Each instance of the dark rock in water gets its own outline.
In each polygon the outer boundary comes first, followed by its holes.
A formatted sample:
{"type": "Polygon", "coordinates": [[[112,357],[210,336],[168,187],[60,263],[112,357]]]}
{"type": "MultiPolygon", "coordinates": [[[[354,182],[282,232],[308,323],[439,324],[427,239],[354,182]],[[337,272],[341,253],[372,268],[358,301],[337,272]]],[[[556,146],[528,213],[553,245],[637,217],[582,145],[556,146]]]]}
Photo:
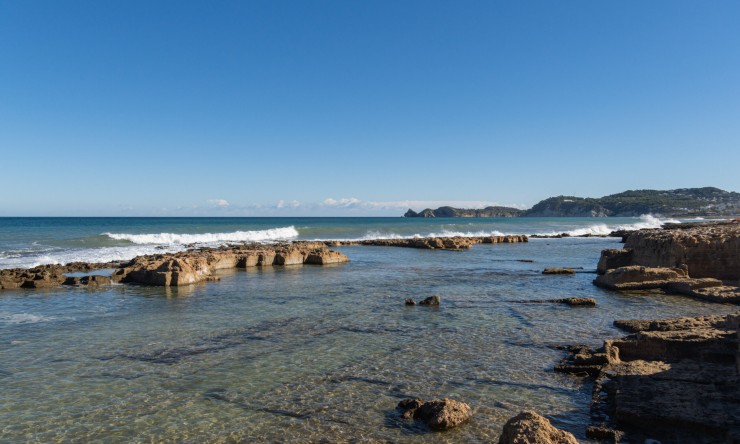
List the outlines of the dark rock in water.
{"type": "Polygon", "coordinates": [[[586,437],[592,439],[611,444],[617,444],[622,441],[624,433],[621,431],[610,428],[604,425],[597,426],[589,426],[586,431],[586,437]]]}
{"type": "Polygon", "coordinates": [[[435,295],[433,296],[427,297],[427,298],[419,302],[419,305],[430,306],[439,306],[441,301],[439,296],[435,295]]]}
{"type": "Polygon", "coordinates": [[[566,298],[558,300],[556,302],[564,303],[571,306],[596,306],[596,300],[592,298],[579,298],[574,297],[570,298],[566,298]]]}
{"type": "Polygon", "coordinates": [[[413,419],[415,411],[423,405],[423,400],[419,399],[404,399],[397,404],[397,409],[401,411],[403,419],[413,419]]]}
{"type": "Polygon", "coordinates": [[[543,274],[575,274],[575,269],[573,268],[545,268],[542,273],[543,274]]]}
{"type": "Polygon", "coordinates": [[[112,278],[109,276],[93,275],[88,276],[76,277],[67,277],[63,283],[63,285],[80,286],[96,287],[102,285],[108,285],[112,284],[112,278]]]}
{"type": "Polygon", "coordinates": [[[550,421],[533,411],[524,411],[508,420],[503,429],[499,439],[499,444],[578,444],[577,440],[571,433],[558,429],[551,425],[550,421]]]}
{"type": "Polygon", "coordinates": [[[405,301],[405,305],[409,306],[413,306],[417,304],[416,303],[412,298],[406,298],[405,301]]]}
{"type": "Polygon", "coordinates": [[[596,306],[596,300],[592,298],[579,298],[574,297],[570,298],[554,299],[534,300],[530,300],[514,301],[512,302],[527,303],[559,303],[566,304],[570,306],[589,306],[591,307],[596,306]]]}
{"type": "Polygon", "coordinates": [[[402,417],[406,419],[413,419],[421,421],[434,430],[441,431],[450,429],[458,426],[470,420],[472,416],[472,411],[469,405],[465,403],[451,399],[446,398],[442,399],[437,399],[425,402],[420,399],[407,399],[400,402],[397,407],[402,413],[402,417]]]}

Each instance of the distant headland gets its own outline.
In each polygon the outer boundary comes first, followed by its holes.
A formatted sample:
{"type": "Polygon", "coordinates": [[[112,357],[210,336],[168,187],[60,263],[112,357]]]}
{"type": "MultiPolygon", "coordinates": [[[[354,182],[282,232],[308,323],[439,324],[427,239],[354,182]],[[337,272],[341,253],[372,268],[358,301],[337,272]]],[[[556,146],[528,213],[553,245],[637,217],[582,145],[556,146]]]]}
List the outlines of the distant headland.
{"type": "Polygon", "coordinates": [[[652,214],[671,217],[714,216],[734,216],[740,214],[740,193],[726,191],[713,187],[702,188],[686,188],[670,190],[631,190],[598,198],[587,198],[572,196],[563,196],[551,197],[541,201],[528,210],[499,206],[492,206],[481,209],[460,209],[446,206],[435,209],[426,209],[418,213],[409,208],[403,217],[578,217],[632,217],[644,214],[652,214]]]}

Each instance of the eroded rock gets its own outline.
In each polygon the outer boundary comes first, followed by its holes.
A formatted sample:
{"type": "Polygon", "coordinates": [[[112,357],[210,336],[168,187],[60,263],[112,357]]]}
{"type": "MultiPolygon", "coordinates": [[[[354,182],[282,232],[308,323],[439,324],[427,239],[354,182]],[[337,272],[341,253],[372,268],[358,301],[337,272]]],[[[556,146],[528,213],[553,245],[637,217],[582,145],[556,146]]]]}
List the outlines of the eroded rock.
{"type": "Polygon", "coordinates": [[[533,411],[524,411],[508,420],[504,426],[501,434],[499,438],[499,444],[578,444],[576,438],[569,432],[558,429],[551,424],[549,420],[545,418],[533,411]]]}
{"type": "Polygon", "coordinates": [[[458,426],[470,420],[472,416],[472,410],[468,404],[452,399],[445,398],[443,399],[437,399],[425,402],[420,399],[407,399],[400,402],[396,408],[401,411],[402,418],[418,420],[423,422],[433,430],[441,431],[450,429],[458,426]]]}

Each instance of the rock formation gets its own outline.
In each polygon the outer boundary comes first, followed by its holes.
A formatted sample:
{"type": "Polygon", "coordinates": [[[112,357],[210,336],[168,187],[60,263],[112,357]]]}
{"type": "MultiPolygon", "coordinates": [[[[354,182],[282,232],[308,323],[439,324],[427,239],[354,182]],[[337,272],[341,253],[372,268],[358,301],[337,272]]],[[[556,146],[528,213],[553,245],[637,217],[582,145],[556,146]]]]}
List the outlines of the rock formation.
{"type": "Polygon", "coordinates": [[[420,399],[405,399],[398,404],[397,409],[401,411],[402,418],[422,421],[433,430],[440,431],[447,430],[458,426],[470,420],[472,416],[472,411],[469,405],[465,403],[451,399],[445,398],[425,402],[420,399]]]}
{"type": "Polygon", "coordinates": [[[524,235],[507,235],[505,236],[490,236],[468,237],[457,236],[453,237],[421,237],[397,239],[376,239],[353,241],[325,241],[326,245],[331,246],[385,246],[426,249],[457,250],[470,249],[473,245],[480,244],[517,243],[528,242],[528,237],[524,235]]]}
{"type": "Polygon", "coordinates": [[[667,442],[738,442],[740,435],[740,312],[733,315],[657,320],[616,321],[614,325],[633,333],[621,339],[606,340],[600,350],[591,350],[586,347],[573,347],[570,354],[555,370],[582,375],[587,374],[596,375],[591,413],[596,424],[588,429],[587,436],[599,440],[611,435],[613,443],[625,432],[629,442],[642,442],[649,438],[667,442]]]}
{"type": "Polygon", "coordinates": [[[576,273],[575,269],[573,268],[545,268],[542,273],[543,274],[562,274],[571,275],[576,273]]]}
{"type": "Polygon", "coordinates": [[[125,282],[159,286],[178,286],[192,284],[211,279],[216,271],[222,269],[306,264],[321,265],[342,263],[350,261],[344,254],[329,250],[322,243],[296,242],[291,244],[281,244],[271,245],[251,244],[228,247],[199,249],[170,254],[139,256],[113,273],[113,280],[117,282],[125,282]]]}
{"type": "Polygon", "coordinates": [[[740,303],[740,290],[737,286],[740,275],[740,223],[734,222],[669,225],[662,229],[639,230],[626,235],[624,250],[609,249],[602,251],[597,268],[598,277],[594,281],[595,285],[618,290],[654,289],[659,288],[669,292],[683,294],[712,301],[740,303]]]}
{"type": "Polygon", "coordinates": [[[558,429],[551,425],[550,421],[533,411],[524,411],[519,414],[509,419],[505,425],[499,438],[499,444],[578,444],[577,440],[571,433],[558,429]]]}
{"type": "Polygon", "coordinates": [[[47,265],[26,270],[20,269],[0,270],[0,289],[23,288],[51,288],[60,285],[83,285],[92,286],[103,285],[113,282],[120,282],[159,286],[179,286],[217,279],[213,273],[221,269],[304,264],[322,265],[342,263],[350,261],[345,254],[327,249],[323,243],[315,242],[295,242],[288,244],[275,244],[271,245],[251,244],[214,248],[193,249],[176,253],[139,256],[126,263],[115,262],[102,264],[72,263],[65,265],[47,265]],[[79,272],[87,272],[107,268],[116,268],[111,277],[97,276],[68,277],[66,273],[79,272]]]}

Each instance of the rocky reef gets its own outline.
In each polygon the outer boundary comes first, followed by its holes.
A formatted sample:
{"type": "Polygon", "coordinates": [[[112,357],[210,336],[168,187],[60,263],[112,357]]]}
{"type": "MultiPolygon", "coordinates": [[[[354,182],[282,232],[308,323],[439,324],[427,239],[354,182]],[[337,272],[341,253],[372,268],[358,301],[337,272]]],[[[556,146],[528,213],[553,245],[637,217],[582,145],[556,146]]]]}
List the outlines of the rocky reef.
{"type": "Polygon", "coordinates": [[[462,236],[448,237],[426,237],[394,239],[376,239],[353,241],[325,241],[326,246],[375,246],[398,247],[426,249],[455,250],[463,250],[468,249],[477,244],[521,243],[529,241],[527,235],[506,235],[501,236],[461,237],[462,236]]]}
{"type": "Polygon", "coordinates": [[[521,235],[506,236],[409,238],[405,239],[379,239],[356,241],[326,241],[320,242],[298,241],[289,243],[267,244],[258,243],[226,246],[215,248],[196,248],[181,252],[139,256],[127,262],[93,263],[72,263],[65,265],[46,265],[28,269],[10,269],[0,270],[0,289],[31,288],[52,288],[60,285],[93,286],[122,282],[158,286],[180,286],[218,279],[214,272],[224,269],[292,265],[324,265],[348,262],[349,258],[342,253],[328,249],[329,246],[346,246],[361,245],[384,246],[461,251],[478,244],[519,243],[528,241],[527,236],[521,235]],[[97,275],[70,277],[70,273],[90,273],[102,269],[113,269],[111,276],[97,275]]]}
{"type": "Polygon", "coordinates": [[[64,265],[48,265],[26,270],[22,269],[0,270],[0,288],[48,288],[60,285],[98,285],[102,283],[118,282],[133,283],[157,286],[178,286],[219,279],[213,273],[223,269],[307,264],[316,265],[338,264],[348,262],[349,258],[341,253],[327,249],[323,243],[313,242],[296,242],[288,244],[276,244],[272,245],[252,244],[214,248],[191,249],[184,252],[139,256],[125,263],[87,264],[83,263],[75,263],[64,265]],[[79,272],[88,272],[106,268],[115,268],[111,276],[97,276],[67,277],[66,273],[79,272]]]}
{"type": "Polygon", "coordinates": [[[649,439],[671,442],[707,443],[712,442],[740,442],[740,312],[732,315],[658,320],[633,320],[615,321],[614,325],[632,333],[624,338],[606,340],[600,349],[593,350],[586,347],[572,347],[569,355],[556,367],[556,371],[596,377],[592,397],[591,413],[593,425],[586,431],[589,438],[617,442],[625,439],[630,442],[642,442],[649,439]]]}
{"type": "Polygon", "coordinates": [[[664,228],[634,231],[625,235],[624,250],[610,249],[602,251],[597,268],[598,277],[594,280],[594,285],[617,290],[632,290],[657,289],[718,302],[740,303],[740,222],[723,222],[692,224],[668,224],[664,228]]]}

